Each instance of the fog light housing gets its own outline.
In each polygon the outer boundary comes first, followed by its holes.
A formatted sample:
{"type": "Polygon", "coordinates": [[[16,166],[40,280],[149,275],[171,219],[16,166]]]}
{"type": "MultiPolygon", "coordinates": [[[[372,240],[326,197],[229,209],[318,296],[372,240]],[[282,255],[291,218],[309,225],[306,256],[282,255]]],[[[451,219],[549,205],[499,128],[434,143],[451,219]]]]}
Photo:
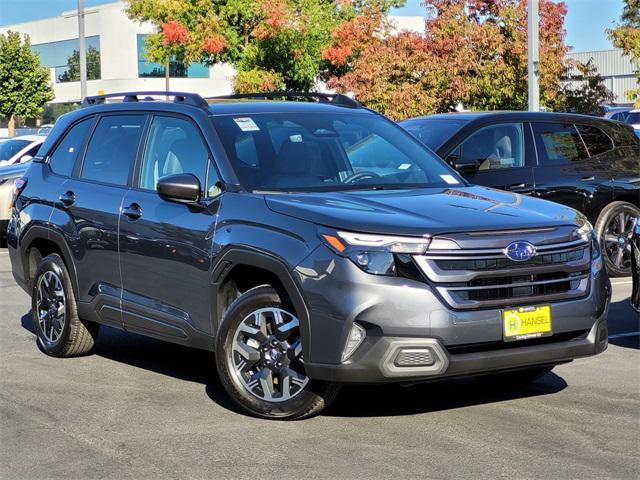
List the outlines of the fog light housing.
{"type": "Polygon", "coordinates": [[[364,328],[358,324],[354,322],[349,333],[345,347],[342,356],[342,360],[343,362],[349,358],[361,344],[364,340],[366,336],[366,332],[364,328]]]}

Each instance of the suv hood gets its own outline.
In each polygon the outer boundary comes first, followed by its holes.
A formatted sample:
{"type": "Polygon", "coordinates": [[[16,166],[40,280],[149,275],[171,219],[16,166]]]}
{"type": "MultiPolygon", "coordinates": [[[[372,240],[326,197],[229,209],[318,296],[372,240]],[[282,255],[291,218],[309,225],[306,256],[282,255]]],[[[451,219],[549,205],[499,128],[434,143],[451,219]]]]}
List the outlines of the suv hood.
{"type": "Polygon", "coordinates": [[[417,235],[472,231],[500,230],[543,227],[572,224],[580,225],[577,217],[581,215],[573,209],[554,203],[521,195],[478,186],[458,188],[438,188],[407,190],[395,190],[270,194],[265,195],[266,204],[272,211],[325,226],[351,231],[371,233],[417,235]]]}

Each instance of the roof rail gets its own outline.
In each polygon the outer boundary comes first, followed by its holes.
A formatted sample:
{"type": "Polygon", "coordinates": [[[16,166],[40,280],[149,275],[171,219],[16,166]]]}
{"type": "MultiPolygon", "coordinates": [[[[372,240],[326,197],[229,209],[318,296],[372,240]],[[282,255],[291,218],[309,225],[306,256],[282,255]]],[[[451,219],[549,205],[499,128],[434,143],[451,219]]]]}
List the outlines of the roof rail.
{"type": "Polygon", "coordinates": [[[268,100],[285,99],[289,100],[298,99],[312,99],[318,102],[329,103],[340,106],[352,108],[362,108],[362,105],[357,101],[343,94],[332,93],[302,92],[281,91],[277,92],[257,93],[234,94],[230,95],[216,96],[207,98],[214,100],[237,99],[263,99],[268,100]]]}
{"type": "Polygon", "coordinates": [[[180,103],[206,109],[210,106],[200,95],[194,93],[163,91],[138,91],[136,92],[126,92],[114,93],[85,97],[82,101],[82,107],[104,104],[107,98],[115,98],[122,97],[124,102],[155,101],[151,96],[156,96],[173,97],[173,103],[180,103]]]}

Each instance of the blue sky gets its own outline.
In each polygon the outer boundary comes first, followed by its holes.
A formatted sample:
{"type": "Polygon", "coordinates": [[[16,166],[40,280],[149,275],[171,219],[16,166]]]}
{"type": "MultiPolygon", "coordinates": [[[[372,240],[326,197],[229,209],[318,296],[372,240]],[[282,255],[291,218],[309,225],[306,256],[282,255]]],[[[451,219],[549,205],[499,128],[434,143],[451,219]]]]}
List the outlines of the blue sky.
{"type": "MultiPolygon", "coordinates": [[[[565,26],[567,33],[567,44],[574,47],[574,51],[599,50],[612,48],[605,32],[605,28],[610,28],[620,17],[623,6],[623,0],[565,0],[568,6],[568,12],[565,22],[565,26]]],[[[76,0],[0,0],[0,25],[4,25],[59,15],[62,11],[74,9],[77,4],[76,0]]],[[[425,12],[420,0],[407,0],[406,6],[395,11],[394,14],[411,15],[421,15],[425,12]]],[[[113,0],[85,0],[85,5],[90,6],[102,3],[108,3],[113,0]]]]}

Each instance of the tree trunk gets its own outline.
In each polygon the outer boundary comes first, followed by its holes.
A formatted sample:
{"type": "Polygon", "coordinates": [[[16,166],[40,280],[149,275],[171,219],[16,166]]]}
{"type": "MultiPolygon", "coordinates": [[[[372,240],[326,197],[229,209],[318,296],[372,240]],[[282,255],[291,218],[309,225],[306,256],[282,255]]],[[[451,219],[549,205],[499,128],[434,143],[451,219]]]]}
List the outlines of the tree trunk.
{"type": "Polygon", "coordinates": [[[12,115],[9,117],[8,126],[8,136],[10,137],[14,137],[15,135],[15,119],[14,115],[12,115]]]}

